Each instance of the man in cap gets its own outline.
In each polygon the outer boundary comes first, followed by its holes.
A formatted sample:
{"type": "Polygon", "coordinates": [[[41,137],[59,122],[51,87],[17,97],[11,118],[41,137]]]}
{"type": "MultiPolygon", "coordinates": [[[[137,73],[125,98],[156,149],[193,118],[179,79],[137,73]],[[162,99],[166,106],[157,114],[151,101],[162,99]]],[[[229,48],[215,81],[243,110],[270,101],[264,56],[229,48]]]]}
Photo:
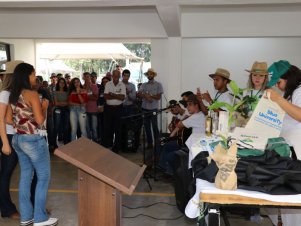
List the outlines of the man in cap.
{"type": "MultiPolygon", "coordinates": [[[[214,102],[223,102],[231,104],[233,99],[228,90],[227,85],[231,80],[230,79],[230,74],[228,70],[221,68],[217,68],[216,72],[212,74],[209,75],[213,80],[214,87],[216,91],[212,100],[212,98],[208,92],[208,91],[202,94],[200,94],[202,98],[202,99],[206,100],[211,106],[214,102]]],[[[226,108],[221,108],[222,110],[226,110],[226,108]]]]}
{"type": "Polygon", "coordinates": [[[64,76],[64,77],[65,78],[68,88],[71,80],[71,78],[70,74],[66,73],[64,76]]]}
{"type": "Polygon", "coordinates": [[[153,148],[153,138],[151,130],[151,125],[152,127],[155,142],[155,144],[159,134],[157,122],[157,117],[156,113],[159,107],[159,101],[161,100],[161,96],[163,92],[162,84],[158,82],[154,79],[157,74],[157,73],[154,69],[150,68],[149,68],[147,72],[143,73],[148,77],[148,82],[142,84],[140,88],[138,93],[138,97],[142,98],[142,109],[145,114],[146,114],[145,117],[144,124],[147,140],[148,145],[147,146],[148,150],[153,148]]]}
{"type": "Polygon", "coordinates": [[[56,85],[58,78],[57,80],[57,76],[56,73],[52,73],[50,77],[51,82],[49,86],[50,92],[54,92],[55,90],[56,85]]]}
{"type": "Polygon", "coordinates": [[[170,112],[173,114],[173,118],[172,118],[171,122],[168,127],[169,131],[171,132],[175,129],[177,122],[181,121],[179,120],[184,120],[186,118],[190,116],[190,115],[187,109],[181,107],[180,102],[179,102],[175,100],[170,100],[169,103],[170,112]]]}

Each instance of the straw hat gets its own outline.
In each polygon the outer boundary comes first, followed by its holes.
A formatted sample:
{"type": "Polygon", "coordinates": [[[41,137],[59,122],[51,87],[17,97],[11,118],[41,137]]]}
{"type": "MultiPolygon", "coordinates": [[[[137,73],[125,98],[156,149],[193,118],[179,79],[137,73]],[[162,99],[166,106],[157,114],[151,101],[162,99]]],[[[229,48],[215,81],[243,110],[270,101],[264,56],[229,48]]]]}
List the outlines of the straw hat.
{"type": "Polygon", "coordinates": [[[267,64],[266,62],[259,62],[255,61],[253,65],[251,70],[247,70],[246,68],[245,72],[246,71],[253,74],[263,75],[267,75],[269,74],[267,64]]]}
{"type": "Polygon", "coordinates": [[[147,71],[147,72],[144,73],[144,75],[148,75],[150,73],[155,75],[156,77],[157,73],[153,68],[149,68],[147,71]]]}
{"type": "Polygon", "coordinates": [[[0,72],[0,74],[13,74],[14,71],[17,65],[21,64],[19,63],[24,63],[24,61],[18,60],[13,60],[15,61],[10,61],[5,63],[5,66],[6,70],[2,72],[0,72]]]}
{"type": "Polygon", "coordinates": [[[230,80],[228,81],[232,81],[230,79],[230,72],[228,70],[221,68],[217,68],[215,73],[213,74],[208,75],[212,78],[216,75],[224,78],[230,80]]]}

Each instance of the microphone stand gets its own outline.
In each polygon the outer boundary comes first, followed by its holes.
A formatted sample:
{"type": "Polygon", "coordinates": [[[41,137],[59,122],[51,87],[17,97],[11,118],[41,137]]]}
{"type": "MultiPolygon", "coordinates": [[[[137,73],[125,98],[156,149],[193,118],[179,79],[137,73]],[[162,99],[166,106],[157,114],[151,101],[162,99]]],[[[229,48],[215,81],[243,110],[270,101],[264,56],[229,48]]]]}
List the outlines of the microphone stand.
{"type": "MultiPolygon", "coordinates": [[[[142,118],[142,141],[143,159],[143,163],[145,166],[146,162],[146,157],[145,138],[146,134],[145,133],[145,125],[144,127],[145,118],[148,117],[154,116],[160,114],[165,111],[171,108],[172,107],[166,107],[168,108],[159,109],[155,111],[148,112],[144,112],[128,116],[122,117],[122,119],[126,119],[137,118],[134,120],[139,120],[138,116],[142,118]]],[[[145,171],[144,173],[144,177],[143,178],[145,179],[149,186],[150,190],[152,190],[152,188],[149,181],[149,178],[153,178],[155,182],[156,181],[157,181],[156,175],[157,173],[157,169],[156,150],[158,143],[158,138],[160,137],[155,137],[155,135],[154,134],[154,139],[153,158],[153,162],[152,162],[154,169],[154,174],[153,176],[149,174],[145,171]]]]}

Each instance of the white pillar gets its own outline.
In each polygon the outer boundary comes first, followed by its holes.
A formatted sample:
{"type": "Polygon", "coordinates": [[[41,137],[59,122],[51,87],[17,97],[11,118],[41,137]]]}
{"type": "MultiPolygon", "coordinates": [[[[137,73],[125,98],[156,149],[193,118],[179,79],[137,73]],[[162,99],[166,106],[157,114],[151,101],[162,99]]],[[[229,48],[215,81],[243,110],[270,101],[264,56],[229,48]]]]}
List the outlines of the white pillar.
{"type": "MultiPolygon", "coordinates": [[[[157,81],[161,82],[164,90],[164,94],[162,97],[162,108],[165,108],[167,106],[167,102],[172,99],[179,100],[182,92],[181,85],[182,80],[181,71],[181,66],[182,62],[181,58],[182,52],[182,39],[179,37],[171,37],[173,38],[155,39],[151,39],[151,59],[152,67],[158,72],[158,76],[156,78],[157,81]]],[[[162,116],[162,131],[166,131],[167,125],[172,115],[163,113],[162,116]]]]}

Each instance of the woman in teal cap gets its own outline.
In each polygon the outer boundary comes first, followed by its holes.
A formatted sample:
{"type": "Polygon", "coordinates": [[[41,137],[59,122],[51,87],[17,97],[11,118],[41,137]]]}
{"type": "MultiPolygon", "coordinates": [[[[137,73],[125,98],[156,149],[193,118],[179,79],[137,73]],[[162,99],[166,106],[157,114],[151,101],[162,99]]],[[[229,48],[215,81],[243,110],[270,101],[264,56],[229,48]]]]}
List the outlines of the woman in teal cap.
{"type": "MultiPolygon", "coordinates": [[[[272,89],[267,90],[268,95],[270,95],[270,99],[278,104],[286,113],[283,123],[282,130],[280,136],[284,137],[294,148],[298,159],[301,159],[301,72],[299,68],[291,64],[287,61],[281,60],[274,63],[269,67],[269,71],[272,75],[270,82],[268,83],[268,87],[271,87],[275,85],[282,91],[284,92],[284,95],[282,96],[272,89]]],[[[301,221],[301,217],[300,210],[282,209],[281,213],[283,225],[299,225],[301,221]]],[[[277,222],[277,212],[273,215],[269,215],[274,224],[277,222]]]]}
{"type": "Polygon", "coordinates": [[[268,87],[271,87],[275,85],[282,91],[284,92],[284,95],[282,96],[272,89],[268,89],[268,93],[270,93],[271,100],[276,102],[286,113],[283,123],[281,134],[294,148],[298,159],[301,159],[301,100],[301,73],[300,69],[293,65],[292,65],[287,61],[282,60],[272,64],[269,68],[269,71],[272,75],[270,82],[268,83],[268,87]]]}

